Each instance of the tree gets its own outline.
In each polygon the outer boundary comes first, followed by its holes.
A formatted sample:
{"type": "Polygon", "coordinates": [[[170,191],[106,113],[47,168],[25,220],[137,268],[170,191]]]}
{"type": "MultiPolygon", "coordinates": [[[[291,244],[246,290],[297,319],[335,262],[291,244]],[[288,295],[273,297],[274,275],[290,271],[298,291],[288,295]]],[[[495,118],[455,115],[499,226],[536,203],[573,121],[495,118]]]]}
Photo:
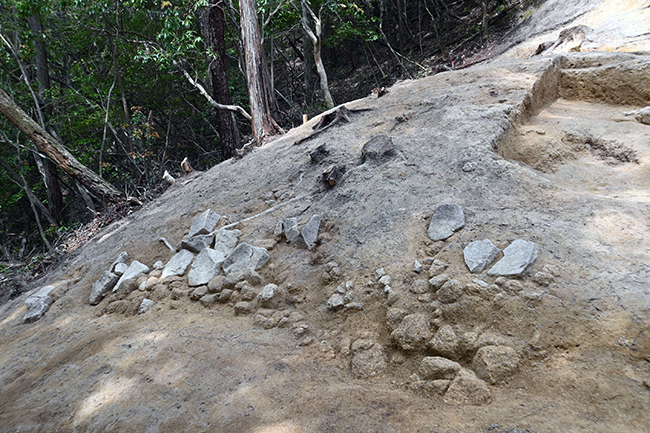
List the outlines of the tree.
{"type": "MultiPolygon", "coordinates": [[[[320,16],[316,16],[305,0],[301,0],[302,14],[302,19],[301,21],[303,29],[313,45],[313,52],[314,62],[316,66],[320,81],[320,86],[328,109],[335,107],[334,101],[329,89],[328,79],[322,59],[322,26],[320,16]],[[310,26],[310,21],[313,21],[314,29],[312,30],[310,26]]],[[[304,56],[307,57],[307,52],[304,56]]]]}
{"type": "Polygon", "coordinates": [[[263,51],[258,20],[255,0],[240,0],[240,22],[245,56],[247,85],[249,95],[253,133],[256,143],[260,146],[266,137],[274,136],[279,132],[275,122],[271,116],[270,103],[266,90],[267,89],[266,76],[264,69],[263,51]]]}
{"type": "Polygon", "coordinates": [[[32,141],[37,148],[51,159],[60,168],[70,176],[85,186],[93,195],[106,202],[119,202],[125,199],[123,194],[79,162],[69,151],[21,109],[4,90],[0,89],[0,113],[4,116],[32,141]]]}

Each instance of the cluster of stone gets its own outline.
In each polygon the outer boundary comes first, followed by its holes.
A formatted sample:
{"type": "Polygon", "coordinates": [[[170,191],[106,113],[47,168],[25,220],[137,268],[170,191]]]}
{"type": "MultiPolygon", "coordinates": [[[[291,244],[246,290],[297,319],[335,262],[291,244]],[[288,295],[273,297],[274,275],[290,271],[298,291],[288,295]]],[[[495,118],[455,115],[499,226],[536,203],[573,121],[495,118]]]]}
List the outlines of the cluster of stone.
{"type": "Polygon", "coordinates": [[[284,239],[288,242],[301,248],[310,249],[315,246],[318,240],[318,236],[321,223],[321,219],[319,215],[313,215],[312,217],[302,230],[299,230],[297,218],[289,218],[279,221],[276,226],[274,234],[277,240],[280,241],[284,239]]]}
{"type": "MultiPolygon", "coordinates": [[[[493,266],[487,271],[487,275],[494,276],[520,277],[530,266],[537,258],[539,247],[533,242],[517,239],[503,250],[503,257],[493,266]]],[[[472,242],[465,247],[463,253],[465,262],[471,273],[480,273],[495,260],[501,251],[488,239],[472,242]]]]}

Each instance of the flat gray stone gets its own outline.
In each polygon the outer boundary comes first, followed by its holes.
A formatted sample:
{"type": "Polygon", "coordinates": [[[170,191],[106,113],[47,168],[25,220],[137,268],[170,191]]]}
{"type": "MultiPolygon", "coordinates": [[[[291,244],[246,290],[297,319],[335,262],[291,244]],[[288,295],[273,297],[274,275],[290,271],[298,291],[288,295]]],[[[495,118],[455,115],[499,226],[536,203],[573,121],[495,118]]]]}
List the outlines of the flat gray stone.
{"type": "Polygon", "coordinates": [[[368,162],[366,161],[371,161],[375,163],[381,163],[391,159],[397,154],[396,148],[392,140],[388,135],[380,134],[371,139],[363,145],[361,153],[361,164],[368,162]]]}
{"type": "Polygon", "coordinates": [[[298,245],[304,248],[308,249],[312,247],[318,239],[318,235],[321,221],[320,215],[313,215],[309,222],[304,227],[300,234],[298,245]]]}
{"type": "Polygon", "coordinates": [[[472,242],[466,246],[463,252],[465,262],[471,273],[479,273],[482,271],[496,259],[501,250],[496,247],[489,239],[487,239],[472,242]]]}
{"type": "Polygon", "coordinates": [[[34,299],[30,304],[29,310],[27,314],[23,317],[23,323],[31,323],[41,319],[45,313],[53,303],[52,297],[48,296],[34,298],[34,299]]]}
{"type": "Polygon", "coordinates": [[[164,264],[162,261],[156,261],[153,266],[153,270],[158,270],[163,269],[165,265],[164,264]]]}
{"type": "Polygon", "coordinates": [[[109,269],[109,272],[113,272],[114,273],[115,269],[118,264],[125,264],[129,261],[129,256],[127,252],[123,251],[112,264],[109,269]]]}
{"type": "Polygon", "coordinates": [[[112,271],[115,275],[122,276],[129,266],[125,263],[117,263],[113,269],[113,271],[112,271]]]}
{"type": "Polygon", "coordinates": [[[52,292],[57,288],[53,285],[49,285],[41,288],[31,295],[26,299],[25,303],[30,310],[34,306],[42,299],[49,297],[52,292]]]}
{"type": "Polygon", "coordinates": [[[115,293],[120,287],[124,281],[132,279],[138,276],[149,272],[149,267],[136,260],[131,263],[131,264],[122,275],[116,284],[113,288],[113,293],[115,293]]]}
{"type": "Polygon", "coordinates": [[[456,231],[462,228],[465,224],[465,219],[463,210],[459,205],[453,204],[445,204],[437,207],[432,217],[427,233],[430,239],[434,241],[444,240],[448,238],[456,231]]]}
{"type": "Polygon", "coordinates": [[[340,294],[339,293],[335,293],[328,299],[327,303],[327,307],[329,310],[336,311],[344,307],[345,303],[344,301],[344,297],[340,294]]]}
{"type": "Polygon", "coordinates": [[[291,243],[296,243],[299,239],[301,234],[298,228],[297,218],[288,218],[279,222],[276,228],[276,235],[279,231],[280,238],[283,234],[287,241],[291,243]]]}
{"type": "Polygon", "coordinates": [[[435,356],[424,357],[421,362],[418,371],[418,375],[425,380],[438,380],[445,379],[449,380],[453,379],[461,368],[460,364],[447,358],[435,356]]]}
{"type": "Polygon", "coordinates": [[[188,285],[192,287],[193,286],[206,285],[213,278],[218,275],[221,269],[221,266],[226,257],[221,251],[214,250],[210,248],[204,248],[198,255],[192,264],[188,273],[188,285]]]}
{"type": "Polygon", "coordinates": [[[214,240],[214,236],[209,234],[205,235],[198,235],[188,238],[182,240],[176,250],[186,249],[190,251],[195,253],[199,253],[205,249],[210,247],[214,240]]]}
{"type": "Polygon", "coordinates": [[[90,295],[89,300],[90,305],[97,305],[102,300],[103,296],[113,288],[121,277],[109,271],[104,271],[98,280],[93,284],[90,295]]]}
{"type": "Polygon", "coordinates": [[[265,302],[270,301],[275,295],[278,289],[278,286],[274,284],[268,284],[263,288],[261,294],[260,292],[259,297],[260,301],[265,302]]]}
{"type": "Polygon", "coordinates": [[[517,239],[503,250],[504,257],[495,264],[486,274],[496,276],[519,276],[524,273],[527,268],[534,262],[537,257],[539,249],[536,243],[523,240],[517,239]]]}
{"type": "Polygon", "coordinates": [[[147,311],[153,306],[154,302],[153,300],[149,299],[143,299],[140,305],[138,310],[138,314],[143,314],[147,311]]]}
{"type": "Polygon", "coordinates": [[[246,243],[242,243],[235,248],[225,260],[222,265],[224,272],[227,276],[233,273],[244,273],[250,269],[255,270],[259,269],[267,263],[270,257],[268,252],[265,248],[255,247],[246,243]]]}
{"type": "Polygon", "coordinates": [[[210,208],[193,219],[189,232],[188,238],[201,234],[209,234],[216,226],[221,218],[222,217],[211,209],[210,208]]]}
{"type": "Polygon", "coordinates": [[[214,241],[214,245],[213,249],[220,251],[226,256],[228,256],[236,246],[240,237],[242,232],[239,230],[231,230],[221,229],[215,233],[214,241]]]}
{"type": "Polygon", "coordinates": [[[160,278],[161,280],[169,276],[182,276],[185,272],[194,258],[194,254],[188,250],[182,249],[171,258],[163,270],[162,274],[160,278]]]}

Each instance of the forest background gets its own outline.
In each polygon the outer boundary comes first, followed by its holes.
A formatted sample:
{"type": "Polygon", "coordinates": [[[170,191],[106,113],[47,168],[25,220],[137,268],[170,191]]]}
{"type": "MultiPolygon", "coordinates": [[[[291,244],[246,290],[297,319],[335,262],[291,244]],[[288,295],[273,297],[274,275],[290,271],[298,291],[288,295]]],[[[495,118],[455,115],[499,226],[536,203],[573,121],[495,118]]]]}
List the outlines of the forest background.
{"type": "Polygon", "coordinates": [[[329,108],[370,94],[401,79],[422,77],[482,60],[474,54],[498,42],[509,29],[528,19],[533,0],[147,0],[0,0],[0,113],[0,200],[0,283],[20,293],[20,281],[40,273],[63,254],[71,251],[98,229],[161,194],[168,185],[162,178],[165,171],[177,178],[183,174],[181,162],[186,159],[195,169],[205,170],[233,156],[243,145],[263,145],[266,141],[329,108]]]}

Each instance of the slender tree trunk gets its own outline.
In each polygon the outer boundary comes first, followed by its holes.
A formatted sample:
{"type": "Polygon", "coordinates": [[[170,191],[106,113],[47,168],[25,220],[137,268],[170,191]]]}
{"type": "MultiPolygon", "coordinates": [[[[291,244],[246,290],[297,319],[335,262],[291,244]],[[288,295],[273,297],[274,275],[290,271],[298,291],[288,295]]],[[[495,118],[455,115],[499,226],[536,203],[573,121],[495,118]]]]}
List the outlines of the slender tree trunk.
{"type": "MultiPolygon", "coordinates": [[[[38,84],[38,93],[45,124],[52,118],[53,108],[48,93],[51,88],[49,69],[47,54],[47,49],[43,39],[43,28],[39,13],[29,17],[30,28],[36,37],[34,45],[36,56],[35,56],[38,84]]],[[[63,220],[63,198],[56,170],[56,165],[46,159],[39,164],[43,169],[42,173],[47,192],[49,212],[56,219],[57,224],[63,220]]],[[[34,158],[40,158],[37,154],[34,158]]]]}
{"type": "MultiPolygon", "coordinates": [[[[315,78],[313,72],[314,65],[313,46],[311,39],[307,36],[303,38],[303,55],[304,77],[305,105],[310,108],[313,104],[314,96],[315,78]]],[[[302,17],[303,21],[308,20],[309,16],[305,5],[302,3],[302,17]]]]}
{"type": "Polygon", "coordinates": [[[266,90],[266,75],[264,71],[263,51],[257,14],[255,0],[240,0],[240,22],[245,56],[247,83],[251,110],[253,133],[257,144],[261,145],[266,137],[272,136],[278,133],[271,115],[269,102],[266,90]]]}
{"type": "Polygon", "coordinates": [[[0,112],[35,144],[38,149],[50,158],[65,172],[88,188],[90,192],[106,202],[117,202],[125,200],[123,194],[79,162],[68,150],[24,112],[4,91],[0,88],[0,112]]]}
{"type": "Polygon", "coordinates": [[[320,85],[326,105],[328,109],[333,108],[335,104],[329,89],[327,74],[322,61],[322,30],[320,18],[316,16],[309,6],[307,5],[306,0],[301,0],[303,9],[307,11],[308,17],[303,14],[302,25],[305,32],[312,42],[314,50],[314,60],[320,81],[320,85]],[[309,16],[314,23],[314,30],[312,30],[307,19],[306,20],[309,16]]]}
{"type": "Polygon", "coordinates": [[[404,54],[404,26],[402,14],[402,8],[401,1],[403,0],[396,0],[397,7],[398,21],[398,29],[399,39],[400,53],[404,54]]]}
{"type": "MultiPolygon", "coordinates": [[[[231,105],[226,72],[225,22],[224,5],[222,0],[211,0],[207,13],[207,25],[205,25],[205,31],[207,38],[207,44],[212,52],[209,67],[212,85],[212,97],[218,104],[231,105]]],[[[239,147],[239,133],[235,123],[233,113],[225,110],[215,109],[215,113],[220,137],[223,160],[231,158],[235,149],[239,147]]]]}
{"type": "Polygon", "coordinates": [[[484,34],[485,39],[487,40],[489,36],[488,21],[489,16],[488,15],[488,1],[486,0],[482,0],[482,23],[484,34]]]}

